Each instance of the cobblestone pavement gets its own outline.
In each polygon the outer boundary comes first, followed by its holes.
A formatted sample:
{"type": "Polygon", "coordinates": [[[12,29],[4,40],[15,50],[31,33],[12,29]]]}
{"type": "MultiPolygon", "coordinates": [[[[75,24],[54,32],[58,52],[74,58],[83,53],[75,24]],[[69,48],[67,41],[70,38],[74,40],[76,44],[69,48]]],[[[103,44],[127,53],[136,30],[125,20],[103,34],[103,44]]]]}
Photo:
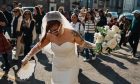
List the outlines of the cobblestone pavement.
{"type": "MultiPolygon", "coordinates": [[[[88,62],[83,62],[83,57],[81,56],[79,57],[80,67],[79,80],[80,84],[140,84],[140,59],[135,59],[131,58],[131,56],[129,46],[125,47],[122,47],[124,48],[111,53],[110,55],[99,55],[96,60],[88,62]]],[[[16,69],[16,65],[20,66],[20,61],[17,62],[11,61],[10,60],[12,68],[8,71],[10,72],[5,73],[3,72],[1,68],[0,71],[0,84],[52,84],[50,83],[51,79],[51,62],[52,56],[49,54],[43,54],[47,52],[46,51],[42,51],[42,54],[41,52],[37,54],[38,55],[34,58],[37,60],[37,63],[34,75],[29,79],[27,80],[21,80],[15,77],[17,71],[16,69]],[[7,77],[3,75],[5,74],[5,75],[8,73],[7,77]]],[[[138,51],[138,55],[140,55],[140,46],[139,44],[138,51]]],[[[0,65],[2,65],[2,58],[0,55],[0,65]]],[[[24,57],[20,57],[21,60],[24,57]]]]}

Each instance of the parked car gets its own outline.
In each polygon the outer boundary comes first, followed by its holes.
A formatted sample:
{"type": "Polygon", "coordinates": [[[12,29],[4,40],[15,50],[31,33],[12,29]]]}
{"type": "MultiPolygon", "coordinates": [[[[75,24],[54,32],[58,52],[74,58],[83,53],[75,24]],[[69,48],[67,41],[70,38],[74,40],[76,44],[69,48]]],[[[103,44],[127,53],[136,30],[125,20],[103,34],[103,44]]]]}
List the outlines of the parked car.
{"type": "Polygon", "coordinates": [[[128,19],[132,21],[133,20],[134,14],[127,12],[123,12],[125,13],[120,14],[119,19],[124,16],[128,19]]]}
{"type": "Polygon", "coordinates": [[[31,7],[22,7],[22,10],[26,10],[27,9],[31,11],[32,13],[34,11],[34,7],[30,6],[31,7]]]}
{"type": "Polygon", "coordinates": [[[118,18],[118,13],[116,12],[107,12],[109,13],[113,16],[111,17],[118,18]]]}

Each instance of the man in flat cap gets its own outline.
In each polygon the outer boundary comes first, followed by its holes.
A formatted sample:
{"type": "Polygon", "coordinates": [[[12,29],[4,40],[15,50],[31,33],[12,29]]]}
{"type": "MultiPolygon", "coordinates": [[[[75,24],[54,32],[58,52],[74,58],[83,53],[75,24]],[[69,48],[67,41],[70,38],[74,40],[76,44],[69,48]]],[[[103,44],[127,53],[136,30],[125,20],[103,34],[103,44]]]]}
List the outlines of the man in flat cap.
{"type": "Polygon", "coordinates": [[[130,31],[131,32],[129,36],[129,43],[132,48],[132,56],[137,58],[140,57],[140,56],[138,56],[136,55],[137,51],[138,43],[139,43],[140,33],[140,11],[138,10],[136,10],[132,12],[134,15],[133,22],[132,20],[132,25],[130,31]]]}

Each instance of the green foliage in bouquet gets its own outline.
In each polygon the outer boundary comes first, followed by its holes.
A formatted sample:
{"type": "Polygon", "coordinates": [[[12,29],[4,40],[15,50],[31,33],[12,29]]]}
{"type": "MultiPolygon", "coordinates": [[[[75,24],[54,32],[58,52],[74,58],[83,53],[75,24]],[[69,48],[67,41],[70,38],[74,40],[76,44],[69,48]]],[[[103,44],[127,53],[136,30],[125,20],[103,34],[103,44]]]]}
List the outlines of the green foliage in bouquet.
{"type": "Polygon", "coordinates": [[[102,43],[96,43],[96,49],[95,47],[94,51],[96,54],[98,53],[101,53],[102,51],[102,43]]]}
{"type": "Polygon", "coordinates": [[[100,32],[102,36],[103,34],[104,38],[107,34],[107,29],[106,29],[103,27],[97,27],[97,32],[100,32]]]}

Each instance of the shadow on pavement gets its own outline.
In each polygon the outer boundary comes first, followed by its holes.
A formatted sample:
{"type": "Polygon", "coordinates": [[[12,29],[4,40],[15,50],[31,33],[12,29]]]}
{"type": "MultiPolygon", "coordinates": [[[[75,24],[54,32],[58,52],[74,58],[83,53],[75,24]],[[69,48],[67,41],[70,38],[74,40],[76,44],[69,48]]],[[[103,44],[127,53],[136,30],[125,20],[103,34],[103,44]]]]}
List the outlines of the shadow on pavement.
{"type": "Polygon", "coordinates": [[[101,74],[107,78],[111,81],[114,83],[112,84],[132,84],[124,78],[122,77],[117,73],[110,67],[106,65],[101,62],[101,59],[97,58],[97,59],[93,61],[89,61],[90,64],[101,74]]]}
{"type": "Polygon", "coordinates": [[[83,74],[81,68],[79,71],[79,77],[78,75],[79,83],[82,84],[100,84],[100,83],[93,81],[88,78],[83,74]]]}
{"type": "Polygon", "coordinates": [[[45,54],[41,52],[40,52],[38,53],[37,53],[36,57],[38,58],[38,62],[45,66],[45,70],[50,71],[52,71],[52,65],[53,64],[49,63],[49,59],[47,58],[46,54],[45,54]]]}
{"type": "Polygon", "coordinates": [[[96,56],[103,60],[108,62],[116,64],[116,65],[122,69],[129,69],[123,65],[125,64],[117,60],[112,58],[108,55],[107,56],[105,55],[99,55],[101,56],[96,56]]]}
{"type": "Polygon", "coordinates": [[[8,80],[8,75],[7,77],[8,72],[4,72],[6,73],[1,77],[0,82],[0,84],[12,84],[14,83],[10,80],[8,80]]]}
{"type": "MultiPolygon", "coordinates": [[[[120,52],[116,53],[112,53],[112,55],[117,57],[120,58],[124,59],[128,61],[133,64],[138,64],[138,63],[140,60],[140,59],[138,59],[128,58],[131,56],[127,56],[127,55],[120,52]],[[118,55],[118,53],[119,53],[119,54],[118,55]]],[[[139,52],[139,54],[140,54],[140,53],[139,52]]]]}

